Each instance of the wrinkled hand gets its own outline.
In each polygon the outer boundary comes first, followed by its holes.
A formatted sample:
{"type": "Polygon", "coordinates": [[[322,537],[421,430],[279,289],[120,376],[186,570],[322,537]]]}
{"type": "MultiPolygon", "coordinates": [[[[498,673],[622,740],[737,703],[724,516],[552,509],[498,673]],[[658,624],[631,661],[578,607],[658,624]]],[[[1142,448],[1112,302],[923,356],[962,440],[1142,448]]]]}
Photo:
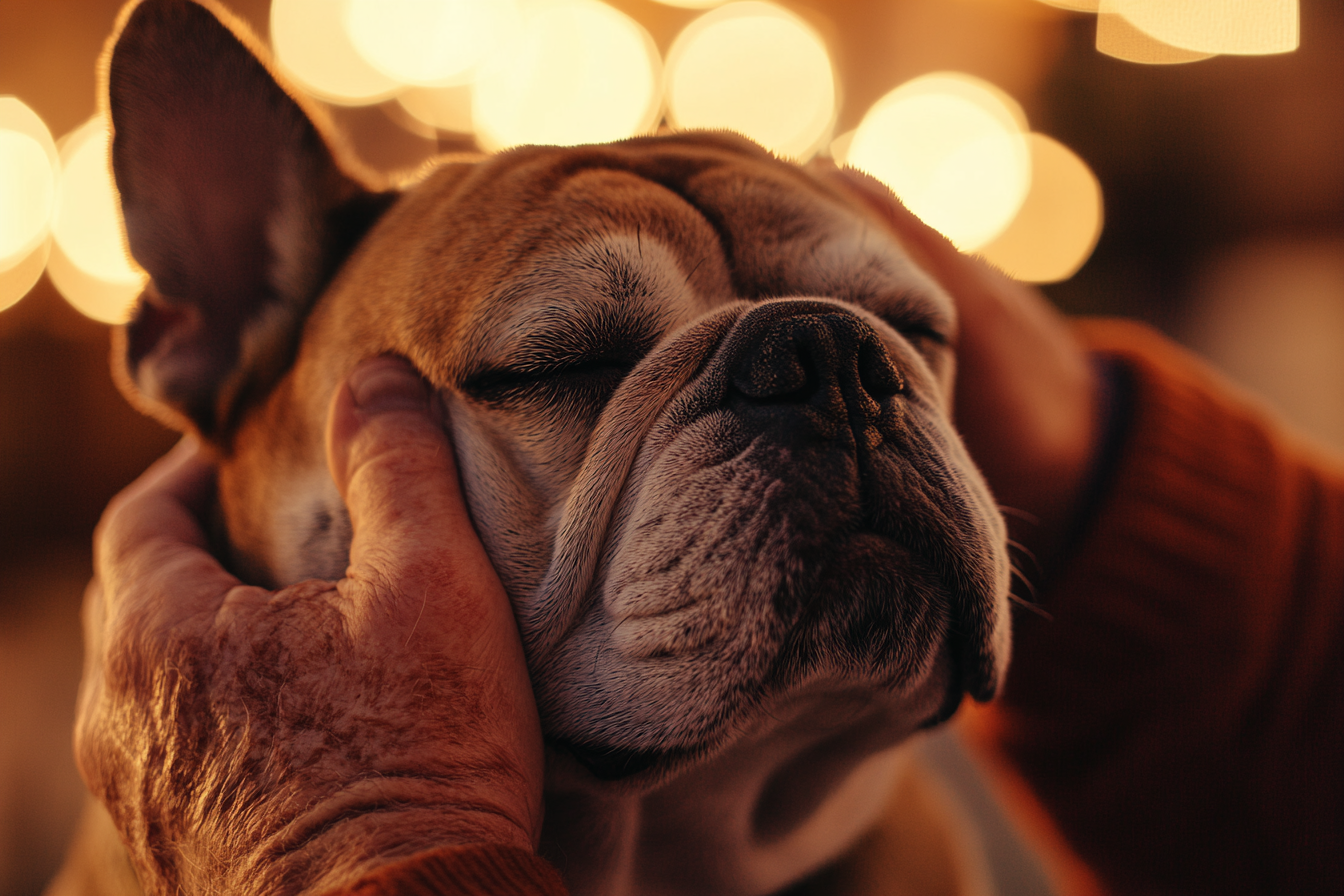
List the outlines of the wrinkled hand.
{"type": "Polygon", "coordinates": [[[362,365],[334,397],[328,436],[329,466],[350,510],[355,535],[346,578],[338,582],[309,581],[275,592],[241,584],[208,555],[198,518],[212,488],[212,469],[192,442],[184,442],[112,502],[95,538],[98,576],[88,590],[85,610],[87,660],[78,706],[76,754],[85,781],[110,810],[149,893],[313,893],[352,882],[382,864],[445,844],[490,843],[533,849],[540,829],[542,752],[539,722],[510,606],[468,519],[458,486],[451,448],[432,415],[429,394],[405,362],[383,357],[362,365]]]}
{"type": "Polygon", "coordinates": [[[819,175],[877,211],[917,263],[933,276],[955,300],[959,314],[955,416],[957,428],[1007,514],[1011,537],[1036,558],[1036,575],[1028,564],[1028,578],[1037,581],[1047,574],[1072,531],[1099,448],[1100,432],[1097,378],[1082,346],[1064,319],[1036,289],[1012,280],[979,259],[962,254],[949,241],[909,212],[882,183],[856,170],[819,167],[819,175]]]}

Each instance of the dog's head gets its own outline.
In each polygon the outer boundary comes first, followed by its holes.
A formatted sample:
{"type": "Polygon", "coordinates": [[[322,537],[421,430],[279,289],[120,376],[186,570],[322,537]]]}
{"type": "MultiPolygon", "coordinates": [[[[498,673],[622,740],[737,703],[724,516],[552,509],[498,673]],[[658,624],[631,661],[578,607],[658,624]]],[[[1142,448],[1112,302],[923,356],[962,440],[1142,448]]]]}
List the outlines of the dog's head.
{"type": "Polygon", "coordinates": [[[867,756],[948,715],[966,692],[981,700],[993,695],[1008,655],[1004,530],[991,498],[948,421],[956,315],[947,295],[911,264],[885,228],[835,185],[729,134],[683,134],[581,148],[522,147],[490,158],[445,160],[395,191],[340,165],[320,130],[233,30],[188,0],[150,0],[127,12],[108,67],[115,172],[133,254],[154,279],[117,344],[122,382],[141,407],[214,443],[220,453],[220,504],[236,568],[265,584],[342,575],[350,532],[339,497],[326,472],[322,439],[331,390],[359,360],[385,352],[407,357],[443,396],[472,516],[515,606],[552,755],[553,790],[651,792],[742,744],[777,763],[823,768],[802,808],[765,814],[803,818],[867,756]]]}

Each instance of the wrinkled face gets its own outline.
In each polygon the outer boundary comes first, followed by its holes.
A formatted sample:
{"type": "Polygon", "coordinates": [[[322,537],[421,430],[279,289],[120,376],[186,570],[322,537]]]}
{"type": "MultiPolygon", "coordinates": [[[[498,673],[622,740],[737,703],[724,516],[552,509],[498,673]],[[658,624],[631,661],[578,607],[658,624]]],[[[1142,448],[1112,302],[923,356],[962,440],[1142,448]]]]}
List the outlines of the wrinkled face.
{"type": "MultiPolygon", "coordinates": [[[[881,226],[811,175],[728,138],[656,138],[592,150],[529,149],[495,158],[467,174],[440,172],[412,190],[369,235],[313,315],[291,389],[318,391],[358,358],[388,350],[410,357],[442,391],[474,520],[515,604],[548,737],[600,778],[659,775],[719,748],[794,702],[829,693],[860,696],[879,711],[892,741],[951,712],[965,690],[983,699],[993,693],[1007,653],[1005,536],[994,505],[948,421],[954,308],[881,226]]],[[[341,514],[331,494],[285,500],[271,531],[301,526],[306,537],[268,562],[281,580],[340,571],[347,535],[314,520],[341,514]]],[[[262,427],[292,412],[271,407],[262,427]]]]}

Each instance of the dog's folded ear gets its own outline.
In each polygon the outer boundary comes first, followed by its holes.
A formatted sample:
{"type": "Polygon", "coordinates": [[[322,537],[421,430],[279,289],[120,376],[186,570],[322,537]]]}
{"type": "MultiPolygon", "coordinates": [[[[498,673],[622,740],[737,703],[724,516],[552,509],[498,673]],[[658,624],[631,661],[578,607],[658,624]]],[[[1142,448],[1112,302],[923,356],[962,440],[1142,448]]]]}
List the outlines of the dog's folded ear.
{"type": "Polygon", "coordinates": [[[220,9],[189,0],[144,0],[125,9],[110,45],[106,69],[108,106],[113,129],[112,166],[124,213],[131,254],[153,279],[118,341],[113,360],[137,404],[179,429],[193,427],[208,438],[224,438],[242,406],[268,390],[290,362],[304,315],[343,257],[394,197],[345,172],[313,120],[261,61],[263,52],[246,29],[220,9]]]}

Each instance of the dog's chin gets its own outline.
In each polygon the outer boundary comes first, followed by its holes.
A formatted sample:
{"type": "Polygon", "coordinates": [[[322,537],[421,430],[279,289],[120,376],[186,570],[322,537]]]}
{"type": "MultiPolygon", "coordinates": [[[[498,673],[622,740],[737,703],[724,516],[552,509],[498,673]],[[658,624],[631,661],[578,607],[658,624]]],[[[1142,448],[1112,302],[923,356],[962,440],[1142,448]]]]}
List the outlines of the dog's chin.
{"type": "Polygon", "coordinates": [[[553,737],[547,738],[552,763],[565,767],[565,777],[623,791],[656,789],[684,772],[755,740],[777,738],[781,729],[803,730],[802,741],[812,741],[793,762],[821,766],[843,754],[856,762],[865,755],[893,746],[914,733],[940,726],[955,714],[964,696],[954,650],[943,647],[917,686],[897,689],[872,682],[861,685],[839,679],[813,681],[790,688],[778,688],[726,728],[700,743],[671,748],[639,749],[612,744],[553,737]]]}

